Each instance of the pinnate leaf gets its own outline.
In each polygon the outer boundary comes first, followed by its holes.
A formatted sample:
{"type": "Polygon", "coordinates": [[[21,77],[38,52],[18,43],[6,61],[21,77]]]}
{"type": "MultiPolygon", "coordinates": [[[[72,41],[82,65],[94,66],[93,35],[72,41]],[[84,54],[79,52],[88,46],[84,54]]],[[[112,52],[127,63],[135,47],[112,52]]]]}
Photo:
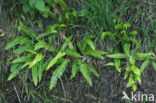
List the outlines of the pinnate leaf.
{"type": "Polygon", "coordinates": [[[16,77],[17,74],[18,76],[20,69],[20,67],[18,63],[11,65],[11,73],[8,78],[8,81],[12,80],[15,76],[16,77]]]}
{"type": "Polygon", "coordinates": [[[42,53],[37,53],[36,57],[35,58],[29,66],[29,68],[31,68],[43,59],[44,57],[42,53]]]}
{"type": "Polygon", "coordinates": [[[37,68],[38,70],[37,65],[36,65],[32,67],[32,75],[33,81],[35,86],[37,86],[38,80],[38,72],[37,68]]]}
{"type": "Polygon", "coordinates": [[[65,50],[66,48],[70,43],[73,37],[73,35],[70,35],[65,41],[61,47],[61,51],[65,50]]]}
{"type": "Polygon", "coordinates": [[[130,44],[128,43],[126,43],[122,46],[124,46],[124,51],[127,56],[131,55],[130,54],[130,44]]]}
{"type": "Polygon", "coordinates": [[[95,47],[93,42],[89,39],[87,39],[86,42],[94,51],[95,49],[95,47]]]}
{"type": "Polygon", "coordinates": [[[97,78],[99,78],[99,74],[98,73],[94,67],[90,65],[86,65],[88,66],[88,70],[92,72],[97,78]]]}
{"type": "Polygon", "coordinates": [[[27,50],[33,50],[33,47],[30,45],[25,45],[23,46],[22,46],[14,50],[13,51],[14,54],[20,54],[26,51],[27,50]]]}
{"type": "Polygon", "coordinates": [[[6,50],[10,49],[18,44],[19,44],[25,39],[29,39],[25,36],[18,36],[18,37],[14,39],[8,43],[6,44],[5,49],[6,50]]]}
{"type": "Polygon", "coordinates": [[[35,50],[34,48],[35,51],[41,48],[45,48],[44,49],[52,52],[56,50],[55,47],[51,46],[49,46],[46,42],[42,41],[39,41],[39,42],[35,44],[35,50]]]}
{"type": "Polygon", "coordinates": [[[52,59],[48,65],[46,69],[47,70],[49,70],[53,65],[57,63],[58,59],[66,55],[66,53],[64,52],[60,52],[55,56],[56,57],[52,59]]]}
{"type": "MultiPolygon", "coordinates": [[[[31,29],[28,27],[24,25],[20,22],[20,26],[18,27],[18,31],[23,31],[23,32],[27,34],[25,35],[27,35],[31,38],[36,38],[34,39],[39,40],[37,37],[36,31],[35,33],[32,29],[31,29]]],[[[21,40],[22,40],[22,39],[21,38],[21,40]]]]}
{"type": "Polygon", "coordinates": [[[75,60],[72,65],[72,72],[70,78],[71,79],[73,79],[76,75],[79,70],[79,68],[77,64],[78,64],[76,60],[75,60]]]}
{"type": "Polygon", "coordinates": [[[91,87],[92,85],[92,81],[90,75],[88,71],[87,64],[81,64],[80,67],[80,71],[89,84],[91,87]]]}
{"type": "Polygon", "coordinates": [[[143,62],[140,68],[141,74],[148,65],[149,63],[149,60],[147,60],[143,62]]]}
{"type": "Polygon", "coordinates": [[[20,57],[19,57],[13,60],[12,63],[18,63],[30,61],[30,59],[24,56],[20,57]]]}
{"type": "Polygon", "coordinates": [[[61,64],[62,65],[57,66],[59,67],[54,70],[56,71],[54,71],[52,76],[51,79],[49,88],[50,90],[54,88],[56,84],[58,79],[61,78],[61,77],[63,74],[68,64],[69,60],[68,59],[64,59],[61,64]]]}
{"type": "Polygon", "coordinates": [[[141,72],[139,68],[133,65],[132,67],[131,65],[131,68],[135,74],[140,76],[141,74],[141,72]]]}
{"type": "Polygon", "coordinates": [[[74,50],[68,49],[66,49],[65,52],[66,54],[71,56],[74,57],[81,57],[81,55],[74,50]]]}
{"type": "Polygon", "coordinates": [[[126,55],[121,53],[115,53],[117,54],[112,54],[106,55],[107,57],[112,58],[126,58],[126,55]]]}

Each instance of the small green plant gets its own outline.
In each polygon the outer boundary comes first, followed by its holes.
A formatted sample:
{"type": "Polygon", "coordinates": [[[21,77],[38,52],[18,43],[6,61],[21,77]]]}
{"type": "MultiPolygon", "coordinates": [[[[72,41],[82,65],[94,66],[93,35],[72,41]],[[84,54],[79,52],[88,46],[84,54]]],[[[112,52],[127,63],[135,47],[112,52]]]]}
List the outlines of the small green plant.
{"type": "MultiPolygon", "coordinates": [[[[80,71],[85,78],[92,87],[92,83],[91,78],[89,72],[92,72],[96,77],[100,77],[94,68],[94,67],[87,62],[89,59],[88,55],[103,59],[103,54],[105,54],[105,52],[95,50],[95,48],[94,44],[89,36],[87,37],[88,36],[83,37],[84,40],[77,42],[77,46],[73,46],[72,40],[74,35],[69,35],[71,36],[67,37],[64,35],[60,35],[63,36],[64,42],[61,47],[57,47],[53,45],[52,46],[50,41],[46,42],[45,43],[45,38],[42,37],[42,40],[40,37],[42,36],[38,35],[29,28],[21,24],[19,27],[19,31],[23,30],[25,34],[26,32],[26,36],[20,36],[16,38],[10,42],[6,45],[5,50],[10,50],[8,49],[15,48],[13,52],[16,56],[16,58],[12,61],[11,68],[11,73],[8,79],[9,80],[13,79],[15,76],[19,74],[19,72],[23,70],[23,69],[32,70],[32,76],[35,86],[41,81],[42,75],[44,71],[47,71],[54,67],[54,65],[58,65],[56,69],[53,71],[50,84],[50,89],[51,89],[56,85],[57,81],[63,74],[68,64],[71,63],[72,65],[72,71],[70,79],[74,78],[79,71],[80,71]],[[82,49],[79,48],[82,54],[81,54],[76,51],[76,47],[82,45],[83,45],[82,49]],[[47,52],[54,56],[47,58],[46,56],[47,52]]],[[[58,35],[54,34],[51,36],[50,34],[49,38],[53,41],[55,41],[54,39],[59,37],[58,35]]],[[[54,44],[54,42],[51,43],[54,44]]]]}
{"type": "MultiPolygon", "coordinates": [[[[124,80],[126,80],[129,76],[129,82],[128,80],[127,88],[132,87],[135,92],[137,88],[136,81],[138,81],[140,85],[141,83],[141,74],[143,71],[148,65],[150,60],[152,60],[153,67],[155,68],[155,64],[154,59],[155,56],[153,52],[143,53],[139,52],[139,43],[136,39],[137,33],[137,31],[132,31],[130,28],[131,25],[128,23],[124,23],[126,24],[116,24],[114,30],[114,32],[108,32],[110,31],[104,32],[102,33],[101,37],[103,40],[106,36],[108,37],[115,42],[115,45],[111,51],[113,53],[106,55],[106,57],[111,58],[115,61],[107,64],[107,66],[113,66],[118,70],[116,71],[121,72],[122,69],[120,68],[124,68],[124,80]],[[139,61],[143,61],[139,69],[139,67],[137,67],[136,62],[138,62],[139,61]]],[[[116,21],[115,19],[114,21],[116,21]]]]}
{"type": "MultiPolygon", "coordinates": [[[[76,12],[75,11],[71,12],[66,11],[68,12],[63,13],[61,14],[65,16],[64,17],[60,15],[58,18],[57,23],[56,23],[52,25],[48,25],[44,33],[38,34],[28,27],[20,23],[20,24],[17,31],[22,32],[26,35],[19,36],[13,40],[8,43],[5,48],[5,50],[8,50],[13,48],[13,52],[15,56],[11,63],[11,72],[9,77],[8,80],[11,80],[18,75],[21,71],[25,70],[27,71],[31,70],[32,74],[32,78],[35,86],[40,82],[41,82],[43,73],[51,70],[52,74],[52,77],[51,77],[49,89],[51,90],[56,84],[58,79],[62,76],[66,69],[69,63],[70,64],[72,65],[71,75],[70,79],[74,78],[78,72],[81,72],[85,79],[86,79],[90,86],[92,86],[92,82],[90,74],[91,71],[96,77],[100,77],[96,70],[90,62],[91,58],[90,56],[97,58],[103,59],[103,55],[107,53],[102,51],[97,51],[93,41],[95,37],[92,35],[86,35],[81,38],[76,38],[76,36],[71,33],[71,35],[69,32],[67,27],[69,27],[78,17],[76,12]],[[51,55],[50,57],[48,56],[51,55]]],[[[58,0],[61,1],[63,0],[58,0]]],[[[40,25],[42,28],[41,24],[40,25]]]]}

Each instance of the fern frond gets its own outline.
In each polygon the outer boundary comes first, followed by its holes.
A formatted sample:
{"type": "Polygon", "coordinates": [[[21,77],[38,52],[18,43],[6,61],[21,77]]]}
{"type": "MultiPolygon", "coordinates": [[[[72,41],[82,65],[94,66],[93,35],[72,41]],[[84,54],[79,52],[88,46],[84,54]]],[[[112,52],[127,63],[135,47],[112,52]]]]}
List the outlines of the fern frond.
{"type": "Polygon", "coordinates": [[[92,81],[90,75],[88,71],[87,64],[81,64],[80,67],[80,71],[89,84],[91,87],[92,85],[92,81]]]}
{"type": "Polygon", "coordinates": [[[46,69],[47,70],[49,70],[53,65],[57,63],[58,59],[66,55],[66,53],[64,52],[60,52],[55,56],[56,57],[52,59],[48,65],[46,69]]]}
{"type": "Polygon", "coordinates": [[[32,67],[32,75],[33,81],[35,86],[37,86],[38,80],[38,70],[37,65],[36,65],[32,67]]]}
{"type": "Polygon", "coordinates": [[[23,40],[28,39],[26,36],[18,36],[18,37],[14,39],[6,44],[5,49],[6,50],[10,49],[14,47],[18,44],[20,44],[23,40]]]}
{"type": "Polygon", "coordinates": [[[51,79],[49,88],[50,90],[54,88],[56,84],[58,79],[61,78],[61,77],[63,74],[68,64],[69,60],[68,59],[64,59],[64,61],[60,64],[62,65],[57,66],[59,67],[54,70],[56,71],[54,71],[52,76],[51,79]]]}
{"type": "Polygon", "coordinates": [[[45,57],[43,55],[42,53],[38,53],[35,58],[29,66],[29,68],[31,68],[45,57]]]}

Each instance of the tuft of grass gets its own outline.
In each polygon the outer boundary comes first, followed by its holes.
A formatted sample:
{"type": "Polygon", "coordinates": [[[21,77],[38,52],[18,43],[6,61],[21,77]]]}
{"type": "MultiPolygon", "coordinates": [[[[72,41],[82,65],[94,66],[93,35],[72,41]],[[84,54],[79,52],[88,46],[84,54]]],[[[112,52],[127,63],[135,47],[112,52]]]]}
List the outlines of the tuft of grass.
{"type": "Polygon", "coordinates": [[[113,27],[113,18],[116,17],[116,12],[114,12],[114,11],[116,7],[119,3],[118,4],[118,0],[117,1],[109,0],[78,0],[78,2],[79,6],[80,6],[78,11],[84,14],[84,19],[85,17],[84,23],[85,21],[84,25],[87,25],[89,30],[93,33],[96,33],[94,34],[99,35],[102,31],[106,31],[110,30],[111,31],[113,27]]]}

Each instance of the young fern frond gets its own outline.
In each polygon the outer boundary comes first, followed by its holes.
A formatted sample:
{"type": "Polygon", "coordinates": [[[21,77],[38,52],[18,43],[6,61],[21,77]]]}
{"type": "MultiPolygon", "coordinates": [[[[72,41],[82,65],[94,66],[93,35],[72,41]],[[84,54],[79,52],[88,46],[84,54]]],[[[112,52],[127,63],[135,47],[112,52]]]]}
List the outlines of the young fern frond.
{"type": "Polygon", "coordinates": [[[20,68],[19,69],[20,64],[18,63],[11,65],[11,72],[8,78],[8,81],[12,80],[14,78],[19,74],[20,68]]]}
{"type": "Polygon", "coordinates": [[[7,43],[5,47],[5,50],[8,50],[14,47],[18,44],[20,44],[23,40],[28,39],[26,36],[19,36],[17,37],[13,40],[7,43]]]}
{"type": "Polygon", "coordinates": [[[50,90],[53,89],[56,84],[58,79],[61,78],[61,77],[63,74],[68,64],[69,60],[68,59],[64,59],[60,65],[55,69],[52,75],[49,88],[50,90]]]}
{"type": "Polygon", "coordinates": [[[80,67],[80,71],[89,84],[91,87],[92,85],[92,81],[87,67],[87,64],[81,64],[80,67]]]}
{"type": "Polygon", "coordinates": [[[79,71],[79,67],[78,64],[79,66],[78,61],[82,61],[80,59],[78,60],[77,61],[75,60],[73,61],[72,66],[72,72],[70,78],[71,79],[73,79],[79,71]]]}

